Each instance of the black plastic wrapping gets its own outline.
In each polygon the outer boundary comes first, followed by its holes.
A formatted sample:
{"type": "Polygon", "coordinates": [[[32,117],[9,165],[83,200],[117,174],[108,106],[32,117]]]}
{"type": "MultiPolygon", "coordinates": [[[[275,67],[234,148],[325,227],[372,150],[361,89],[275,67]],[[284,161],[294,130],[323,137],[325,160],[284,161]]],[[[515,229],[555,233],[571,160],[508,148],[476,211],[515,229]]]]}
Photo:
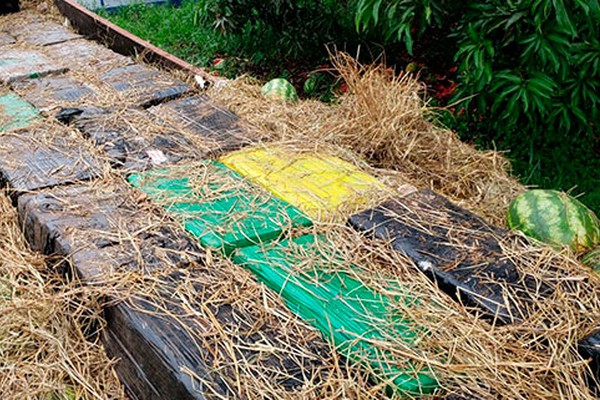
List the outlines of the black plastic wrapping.
{"type": "Polygon", "coordinates": [[[177,129],[205,139],[207,143],[211,143],[210,154],[214,155],[238,149],[253,142],[257,139],[250,131],[237,115],[217,104],[206,94],[175,100],[150,108],[149,111],[177,129]]]}
{"type": "Polygon", "coordinates": [[[348,222],[355,228],[361,231],[367,231],[375,237],[389,242],[394,249],[408,256],[421,271],[436,281],[440,288],[452,296],[459,299],[466,305],[475,307],[490,317],[504,323],[518,322],[526,317],[526,311],[519,306],[531,301],[527,286],[536,284],[519,272],[515,264],[502,254],[499,240],[508,233],[502,229],[489,225],[476,215],[453,204],[445,198],[429,190],[422,190],[399,199],[389,201],[377,207],[351,216],[348,222]],[[507,288],[512,292],[510,297],[506,292],[507,288]]]}
{"type": "Polygon", "coordinates": [[[102,171],[102,162],[84,146],[85,140],[77,141],[66,132],[50,132],[42,128],[4,134],[0,139],[0,184],[7,184],[14,194],[57,186],[91,179],[100,175],[102,171]]]}
{"type": "Polygon", "coordinates": [[[0,4],[0,15],[3,15],[20,11],[20,7],[19,0],[3,0],[0,4]]]}
{"type": "Polygon", "coordinates": [[[90,184],[88,185],[76,185],[48,190],[39,193],[22,195],[18,201],[19,216],[23,225],[26,237],[32,248],[45,254],[68,258],[75,273],[88,282],[109,277],[113,272],[134,271],[144,273],[175,267],[183,267],[193,262],[202,260],[205,252],[176,224],[149,210],[143,210],[136,204],[136,192],[127,186],[114,184],[105,186],[90,184]]]}
{"type": "Polygon", "coordinates": [[[174,78],[168,74],[153,68],[138,64],[115,68],[100,74],[99,79],[106,85],[113,89],[122,96],[122,98],[133,105],[144,107],[149,107],[160,103],[166,101],[180,97],[190,89],[187,84],[174,78]]]}

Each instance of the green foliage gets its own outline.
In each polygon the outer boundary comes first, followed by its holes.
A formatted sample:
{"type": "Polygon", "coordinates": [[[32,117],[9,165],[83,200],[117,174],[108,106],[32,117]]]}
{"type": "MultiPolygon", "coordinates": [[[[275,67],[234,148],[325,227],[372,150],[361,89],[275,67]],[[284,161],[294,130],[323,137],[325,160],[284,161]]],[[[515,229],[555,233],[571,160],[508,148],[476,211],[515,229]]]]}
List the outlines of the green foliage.
{"type": "Polygon", "coordinates": [[[113,14],[103,13],[107,18],[135,34],[170,52],[195,64],[213,69],[215,58],[224,60],[216,71],[221,75],[231,77],[247,72],[264,77],[286,76],[288,70],[300,67],[309,70],[328,59],[327,45],[348,49],[357,46],[359,39],[354,30],[352,6],[354,0],[345,1],[323,0],[304,0],[300,1],[280,0],[261,1],[257,0],[184,0],[180,7],[137,5],[123,7],[113,14]]]}
{"type": "Polygon", "coordinates": [[[114,13],[98,11],[101,16],[105,17],[121,27],[149,41],[153,44],[191,63],[202,66],[211,66],[215,55],[232,46],[227,38],[215,34],[211,27],[202,27],[194,24],[194,17],[197,3],[193,0],[182,1],[181,7],[157,6],[142,4],[134,4],[129,6],[121,7],[114,13]]]}
{"type": "Polygon", "coordinates": [[[465,3],[448,0],[358,0],[355,17],[356,30],[369,33],[383,38],[386,43],[400,42],[404,43],[408,52],[412,54],[414,40],[423,36],[428,28],[441,28],[450,26],[464,8],[465,3]]]}
{"type": "MultiPolygon", "coordinates": [[[[455,58],[459,65],[459,82],[457,98],[467,98],[460,106],[465,110],[465,116],[482,135],[479,139],[482,144],[498,143],[500,147],[511,151],[510,156],[515,159],[515,169],[523,175],[525,182],[567,190],[578,184],[577,191],[590,192],[583,200],[596,210],[600,208],[597,183],[600,179],[600,162],[594,148],[598,146],[598,125],[600,121],[600,47],[598,25],[600,18],[600,7],[598,1],[560,0],[534,0],[506,1],[495,0],[472,4],[455,30],[460,49],[455,58]]],[[[474,137],[474,129],[469,136],[474,137]]]]}
{"type": "Polygon", "coordinates": [[[338,95],[348,90],[345,83],[341,82],[340,78],[336,76],[332,73],[327,71],[314,71],[309,73],[303,85],[303,92],[309,97],[328,103],[335,102],[338,95]]]}
{"type": "Polygon", "coordinates": [[[462,137],[486,147],[496,146],[509,151],[516,170],[526,183],[567,190],[578,184],[577,190],[590,192],[584,199],[596,210],[600,210],[600,163],[598,155],[600,138],[597,132],[600,124],[600,6],[598,0],[495,0],[455,2],[435,0],[358,0],[356,26],[365,31],[381,30],[388,41],[404,42],[408,52],[412,51],[414,41],[436,30],[437,36],[458,48],[453,60],[458,64],[458,81],[457,94],[453,101],[463,100],[456,109],[460,114],[455,127],[468,127],[461,132],[462,137]]]}
{"type": "Polygon", "coordinates": [[[597,23],[600,19],[600,9],[595,2],[535,0],[510,2],[495,0],[480,4],[473,4],[456,31],[460,49],[456,56],[461,74],[459,96],[464,97],[474,94],[479,96],[466,101],[463,106],[468,111],[474,107],[477,114],[489,117],[490,128],[510,134],[517,130],[531,132],[533,136],[541,134],[551,134],[566,137],[570,135],[585,136],[593,130],[592,121],[598,121],[599,113],[598,109],[600,82],[600,46],[597,23]]]}
{"type": "Polygon", "coordinates": [[[215,29],[224,35],[237,36],[237,54],[250,59],[254,64],[263,64],[279,62],[283,59],[301,59],[305,62],[326,59],[327,55],[325,44],[332,42],[339,38],[353,37],[351,15],[347,11],[348,3],[334,0],[207,0],[199,0],[196,9],[196,23],[200,26],[212,25],[215,29]]]}

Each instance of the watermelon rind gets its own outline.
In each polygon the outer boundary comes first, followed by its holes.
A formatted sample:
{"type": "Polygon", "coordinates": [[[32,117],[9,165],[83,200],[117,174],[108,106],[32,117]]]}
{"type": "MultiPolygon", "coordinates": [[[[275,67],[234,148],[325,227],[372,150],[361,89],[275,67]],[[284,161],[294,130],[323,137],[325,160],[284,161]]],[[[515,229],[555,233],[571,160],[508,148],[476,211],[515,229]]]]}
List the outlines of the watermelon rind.
{"type": "Polygon", "coordinates": [[[596,272],[600,272],[600,247],[598,247],[591,251],[582,258],[582,262],[596,272]]]}
{"type": "Polygon", "coordinates": [[[297,93],[295,89],[291,83],[285,79],[281,78],[277,78],[268,82],[262,87],[261,92],[265,97],[277,100],[294,101],[298,99],[297,93]]]}
{"type": "Polygon", "coordinates": [[[551,190],[535,189],[520,194],[510,203],[507,214],[507,221],[510,228],[518,230],[530,237],[553,246],[558,247],[565,245],[576,251],[586,250],[595,247],[600,241],[600,222],[594,213],[578,200],[562,192],[551,190]]]}
{"type": "Polygon", "coordinates": [[[306,94],[311,94],[315,91],[318,79],[318,76],[315,74],[311,74],[305,82],[303,86],[303,89],[306,94]]]}

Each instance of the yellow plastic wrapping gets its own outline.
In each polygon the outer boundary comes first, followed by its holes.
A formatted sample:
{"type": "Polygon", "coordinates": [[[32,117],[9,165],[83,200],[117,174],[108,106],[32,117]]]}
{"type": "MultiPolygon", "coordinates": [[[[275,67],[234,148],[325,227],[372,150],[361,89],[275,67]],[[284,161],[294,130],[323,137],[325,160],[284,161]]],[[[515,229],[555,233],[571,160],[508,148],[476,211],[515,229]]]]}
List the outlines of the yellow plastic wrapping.
{"type": "Polygon", "coordinates": [[[371,175],[360,170],[355,166],[334,156],[316,153],[290,153],[281,148],[264,148],[249,148],[223,156],[220,161],[255,183],[262,185],[276,196],[299,208],[314,219],[323,220],[339,217],[355,212],[368,205],[366,201],[385,189],[384,185],[371,175]]]}

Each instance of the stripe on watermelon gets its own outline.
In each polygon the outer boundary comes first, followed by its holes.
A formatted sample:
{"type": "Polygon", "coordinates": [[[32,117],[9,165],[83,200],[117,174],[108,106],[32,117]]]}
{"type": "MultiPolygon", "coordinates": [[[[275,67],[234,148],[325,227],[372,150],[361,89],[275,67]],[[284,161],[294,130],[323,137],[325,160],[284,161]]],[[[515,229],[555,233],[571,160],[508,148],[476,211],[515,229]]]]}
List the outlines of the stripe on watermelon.
{"type": "Polygon", "coordinates": [[[586,206],[579,202],[578,202],[581,206],[582,213],[584,217],[584,221],[585,227],[592,231],[587,236],[589,241],[588,246],[592,247],[600,242],[600,221],[594,213],[588,210],[586,206]]]}
{"type": "Polygon", "coordinates": [[[590,227],[593,226],[588,224],[591,222],[589,212],[580,202],[575,199],[569,202],[567,198],[566,204],[568,208],[572,209],[573,214],[572,219],[573,225],[572,229],[576,232],[576,247],[589,247],[593,244],[591,243],[592,237],[588,234],[586,230],[586,226],[590,227]]]}
{"type": "Polygon", "coordinates": [[[548,239],[552,242],[564,244],[569,244],[577,240],[579,236],[579,227],[581,224],[577,219],[576,210],[573,209],[572,204],[569,200],[562,192],[552,191],[552,195],[550,196],[552,203],[558,211],[556,219],[550,218],[548,219],[551,226],[551,232],[552,236],[548,239]]]}
{"type": "Polygon", "coordinates": [[[508,223],[511,228],[520,230],[527,235],[538,240],[552,244],[565,244],[577,250],[593,247],[600,242],[600,222],[593,212],[579,201],[564,193],[552,190],[533,190],[520,194],[511,204],[508,211],[508,223]]]}
{"type": "Polygon", "coordinates": [[[582,260],[584,264],[585,264],[597,272],[600,272],[600,248],[596,248],[584,256],[582,260]]]}
{"type": "Polygon", "coordinates": [[[557,225],[557,221],[565,221],[562,216],[566,214],[566,210],[561,205],[560,198],[556,193],[550,192],[532,192],[530,197],[533,204],[532,208],[534,211],[532,215],[533,225],[538,228],[540,235],[540,240],[547,242],[562,242],[563,236],[562,232],[569,232],[569,228],[568,223],[564,222],[557,225]]]}
{"type": "MultiPolygon", "coordinates": [[[[521,195],[516,198],[509,210],[509,224],[513,227],[524,232],[529,235],[533,233],[533,227],[530,223],[533,210],[532,205],[525,195],[521,195]]],[[[536,237],[534,238],[541,240],[540,238],[536,237]]]]}

